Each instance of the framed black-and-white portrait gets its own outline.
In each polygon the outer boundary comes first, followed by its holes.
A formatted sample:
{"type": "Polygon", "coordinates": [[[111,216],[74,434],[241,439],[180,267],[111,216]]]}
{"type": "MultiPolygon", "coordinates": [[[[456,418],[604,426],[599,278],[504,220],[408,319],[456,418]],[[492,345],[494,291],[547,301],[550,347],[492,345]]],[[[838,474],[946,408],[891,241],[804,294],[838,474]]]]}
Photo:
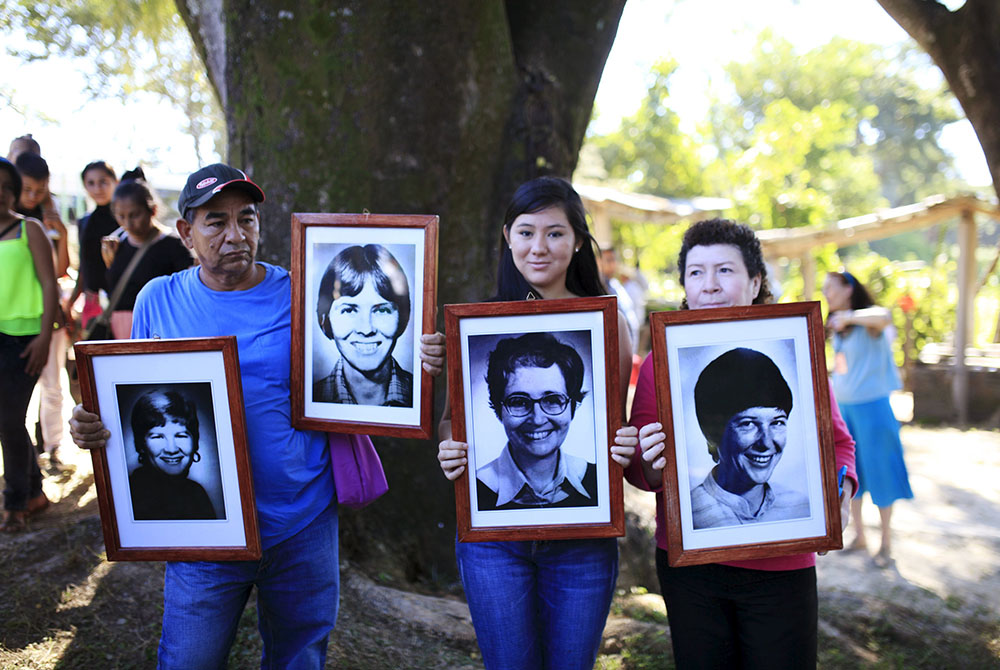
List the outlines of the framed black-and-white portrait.
{"type": "Polygon", "coordinates": [[[235,337],[85,342],[75,344],[84,408],[99,415],[110,435],[105,448],[91,451],[108,560],[247,560],[260,557],[260,544],[247,449],[244,411],[235,337]]]}
{"type": "Polygon", "coordinates": [[[621,420],[619,389],[617,315],[615,298],[599,298],[445,305],[452,439],[469,443],[467,469],[455,482],[459,541],[604,537],[624,535],[621,468],[610,459],[609,447],[621,420]]]}
{"type": "Polygon", "coordinates": [[[432,435],[432,378],[422,370],[419,357],[421,333],[434,333],[438,218],[434,216],[355,214],[298,214],[292,214],[292,401],[293,423],[298,428],[422,438],[432,435]]]}
{"type": "Polygon", "coordinates": [[[664,477],[669,559],[671,566],[775,556],[842,547],[834,448],[819,302],[788,304],[654,313],[651,322],[658,411],[668,437],[664,477]]]}

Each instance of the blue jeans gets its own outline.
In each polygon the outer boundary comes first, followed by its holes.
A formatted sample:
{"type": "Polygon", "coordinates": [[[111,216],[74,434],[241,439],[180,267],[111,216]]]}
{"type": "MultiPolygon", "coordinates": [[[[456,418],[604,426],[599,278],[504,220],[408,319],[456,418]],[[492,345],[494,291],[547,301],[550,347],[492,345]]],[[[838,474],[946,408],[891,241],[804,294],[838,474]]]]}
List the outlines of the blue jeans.
{"type": "Polygon", "coordinates": [[[158,653],[158,669],[213,670],[225,668],[240,618],[253,586],[258,588],[258,624],[263,643],[262,668],[319,670],[324,667],[329,635],[336,623],[339,595],[338,523],[336,506],[332,505],[298,534],[264,551],[260,561],[206,562],[169,562],[165,571],[163,627],[158,653]]]}
{"type": "Polygon", "coordinates": [[[489,670],[591,670],[595,662],[617,579],[618,557],[616,538],[607,539],[476,543],[455,543],[458,565],[485,666],[489,670]]]}
{"type": "Polygon", "coordinates": [[[19,357],[35,336],[11,336],[0,332],[0,445],[2,449],[5,482],[4,497],[4,510],[25,511],[29,499],[37,496],[42,492],[41,475],[36,458],[36,453],[25,426],[26,415],[32,392],[38,378],[25,372],[26,359],[19,357]]]}

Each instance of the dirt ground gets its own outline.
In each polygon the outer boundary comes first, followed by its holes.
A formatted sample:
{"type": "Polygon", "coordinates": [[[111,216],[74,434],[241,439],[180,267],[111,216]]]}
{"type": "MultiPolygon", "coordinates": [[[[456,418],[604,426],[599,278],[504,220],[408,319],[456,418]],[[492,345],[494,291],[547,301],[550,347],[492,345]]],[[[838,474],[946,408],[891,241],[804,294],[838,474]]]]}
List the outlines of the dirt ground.
{"type": "MultiPolygon", "coordinates": [[[[906,426],[902,433],[915,499],[894,506],[894,564],[881,569],[863,552],[835,552],[819,559],[821,668],[1000,668],[1000,432],[906,426]]],[[[43,487],[54,504],[24,535],[0,537],[0,603],[0,668],[153,668],[161,606],[162,568],[158,563],[108,563],[104,557],[89,455],[72,448],[65,449],[66,470],[48,474],[43,487]]],[[[481,668],[467,609],[459,597],[423,595],[389,587],[364,575],[364,570],[344,564],[340,620],[331,642],[328,668],[481,668]]],[[[672,668],[662,598],[641,588],[622,589],[616,597],[597,667],[607,669],[672,668]]],[[[230,662],[232,668],[258,668],[260,650],[253,609],[246,609],[230,662]]],[[[878,549],[878,513],[866,503],[864,515],[871,551],[878,549]]],[[[633,490],[628,505],[641,514],[652,497],[633,490]]]]}
{"type": "MultiPolygon", "coordinates": [[[[823,588],[909,599],[934,598],[945,601],[952,610],[1000,612],[1000,432],[988,431],[903,427],[902,435],[914,498],[894,504],[892,521],[894,565],[879,570],[865,552],[834,552],[819,561],[818,576],[823,588]]],[[[877,510],[867,499],[862,512],[870,551],[877,551],[879,544],[879,518],[877,510]]],[[[848,530],[847,543],[853,536],[848,530]]]]}

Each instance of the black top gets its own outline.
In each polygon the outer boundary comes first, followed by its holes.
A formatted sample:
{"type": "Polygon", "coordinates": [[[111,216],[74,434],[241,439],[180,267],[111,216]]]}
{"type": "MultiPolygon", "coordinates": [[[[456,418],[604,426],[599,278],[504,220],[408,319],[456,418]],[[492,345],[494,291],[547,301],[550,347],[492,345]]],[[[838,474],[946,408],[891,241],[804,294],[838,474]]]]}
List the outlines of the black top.
{"type": "Polygon", "coordinates": [[[80,219],[78,226],[80,250],[80,269],[82,286],[84,290],[95,292],[102,290],[110,292],[107,282],[106,274],[107,270],[101,256],[101,238],[114,232],[118,227],[109,205],[97,206],[94,211],[80,219]]]}
{"type": "Polygon", "coordinates": [[[39,205],[34,208],[28,209],[19,205],[15,207],[15,212],[25,217],[32,218],[42,221],[43,219],[43,208],[39,205]]]}
{"type": "MultiPolygon", "coordinates": [[[[134,270],[114,310],[132,310],[138,293],[145,284],[157,277],[171,274],[189,267],[193,264],[192,256],[181,240],[173,235],[163,235],[146,252],[134,270]]],[[[138,249],[128,241],[127,236],[123,235],[112,263],[106,274],[109,292],[113,290],[138,249]]]]}
{"type": "MultiPolygon", "coordinates": [[[[564,480],[561,486],[569,495],[564,499],[558,502],[541,505],[527,505],[511,501],[497,508],[497,500],[498,494],[477,478],[477,494],[479,511],[518,509],[557,508],[574,507],[592,507],[597,505],[596,498],[588,498],[582,494],[568,482],[564,480]]],[[[589,463],[582,481],[584,488],[588,491],[596,491],[596,464],[589,463]]]]}
{"type": "Polygon", "coordinates": [[[224,518],[216,513],[209,497],[202,486],[196,482],[185,477],[168,475],[151,466],[143,465],[134,471],[129,477],[134,520],[167,520],[212,519],[224,518]]]}

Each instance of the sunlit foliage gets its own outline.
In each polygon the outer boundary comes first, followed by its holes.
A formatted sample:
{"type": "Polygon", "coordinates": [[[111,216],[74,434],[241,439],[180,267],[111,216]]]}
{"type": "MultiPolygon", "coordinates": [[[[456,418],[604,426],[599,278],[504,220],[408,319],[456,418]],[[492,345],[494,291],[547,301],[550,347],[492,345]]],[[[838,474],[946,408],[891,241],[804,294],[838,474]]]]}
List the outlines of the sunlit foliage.
{"type": "Polygon", "coordinates": [[[202,140],[207,137],[214,141],[216,154],[225,155],[224,145],[225,129],[222,112],[188,32],[172,0],[57,0],[53,2],[17,1],[5,3],[5,11],[0,14],[0,31],[9,35],[16,34],[20,39],[7,41],[7,52],[26,61],[58,56],[75,57],[86,75],[85,87],[93,97],[115,95],[125,101],[140,92],[155,94],[181,111],[186,119],[186,132],[192,139],[198,160],[202,162],[202,140]]]}

